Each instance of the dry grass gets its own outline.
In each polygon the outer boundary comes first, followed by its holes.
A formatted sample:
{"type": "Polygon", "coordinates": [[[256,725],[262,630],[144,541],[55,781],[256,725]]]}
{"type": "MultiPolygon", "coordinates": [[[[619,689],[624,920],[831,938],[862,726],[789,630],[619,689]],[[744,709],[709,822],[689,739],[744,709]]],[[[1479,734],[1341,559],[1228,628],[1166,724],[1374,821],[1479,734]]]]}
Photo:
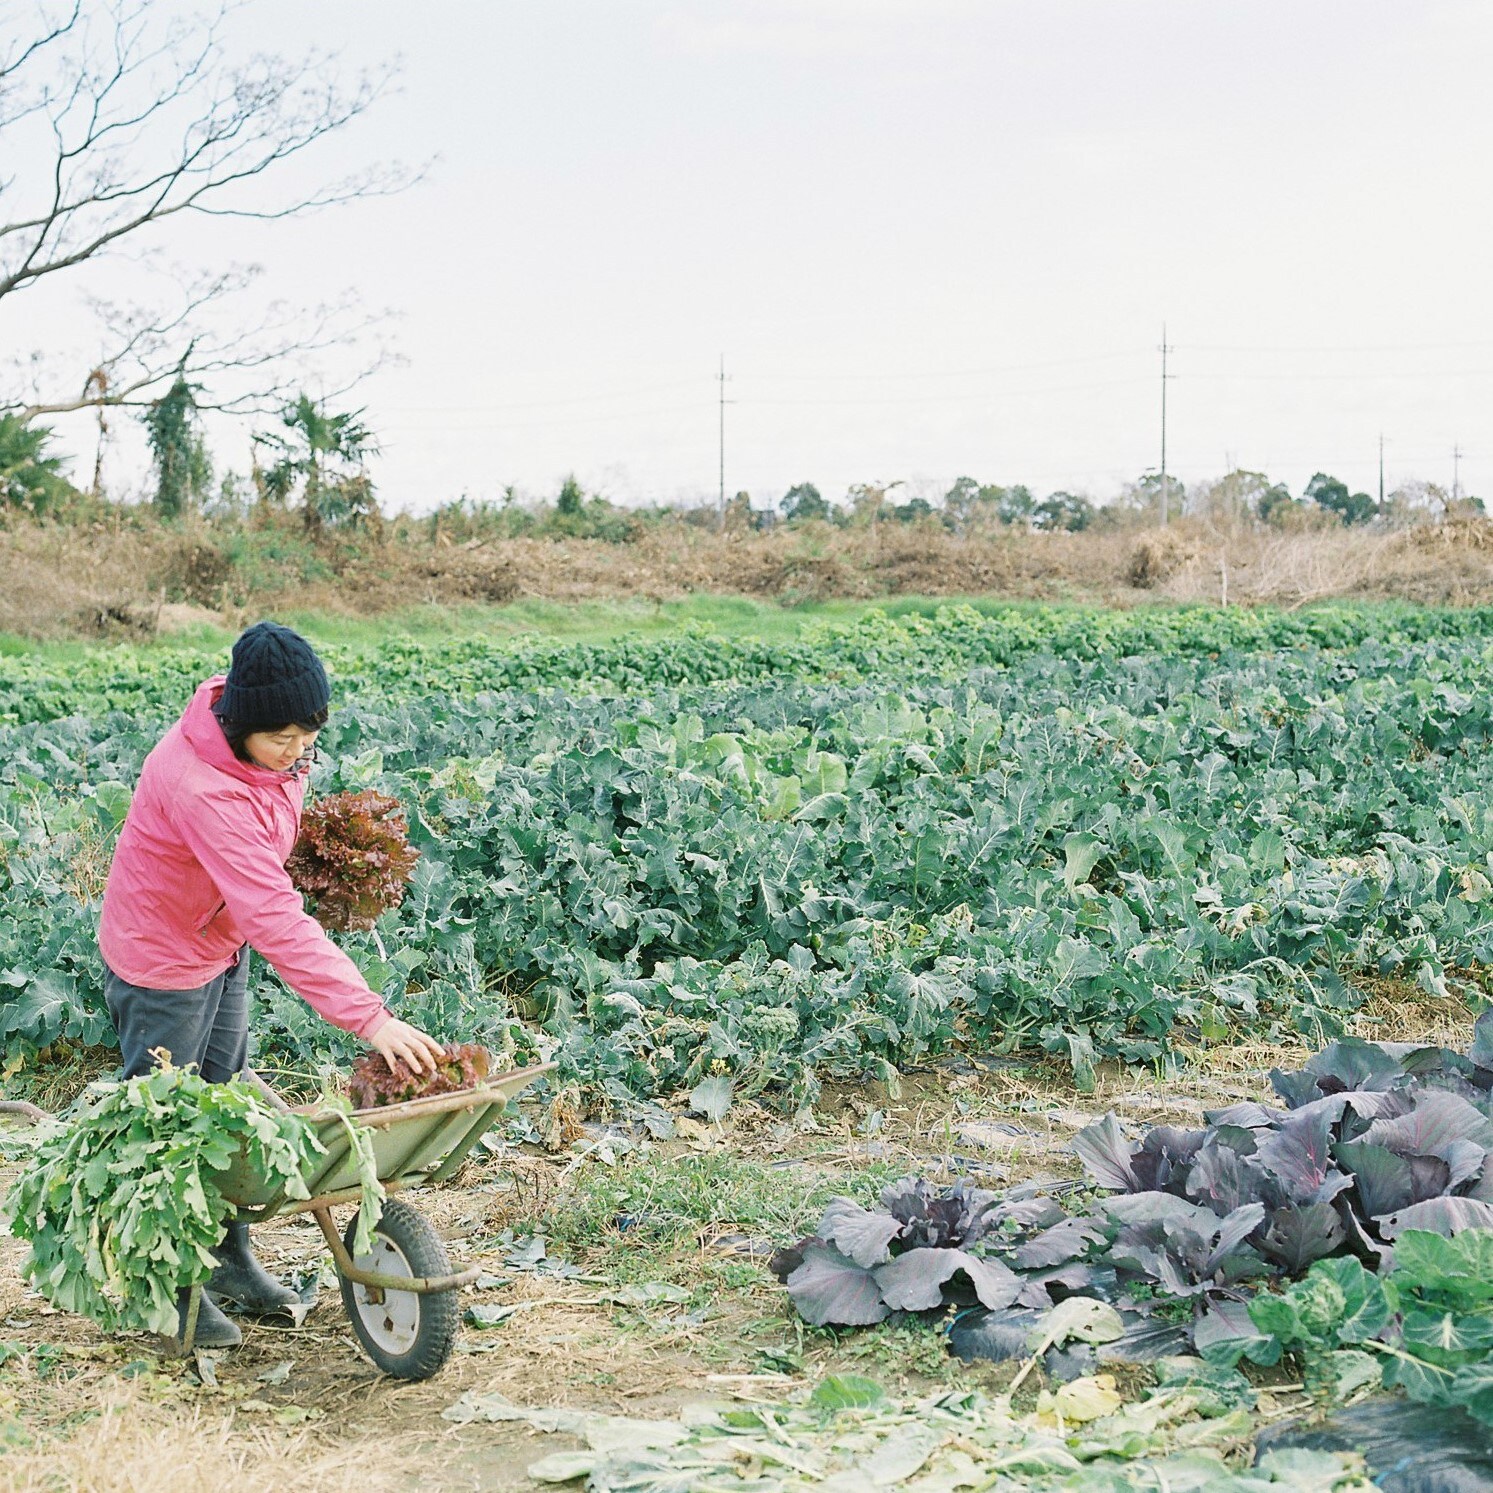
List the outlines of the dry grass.
{"type": "Polygon", "coordinates": [[[1255,527],[1220,528],[1195,522],[1180,524],[1166,535],[1140,535],[1133,554],[1140,557],[1161,546],[1150,562],[1149,588],[1158,599],[1295,606],[1330,599],[1405,600],[1429,605],[1485,605],[1493,595],[1493,524],[1479,520],[1461,521],[1378,532],[1330,527],[1291,532],[1255,527]]]}
{"type": "Polygon", "coordinates": [[[1431,997],[1411,982],[1365,975],[1360,982],[1371,991],[1371,999],[1355,1014],[1352,1033],[1367,1040],[1385,1042],[1410,1042],[1451,1047],[1465,1051],[1470,1044],[1476,1015],[1464,1000],[1454,995],[1443,998],[1431,997]]]}
{"type": "Polygon", "coordinates": [[[367,617],[422,604],[500,603],[523,598],[677,600],[693,594],[747,595],[786,603],[908,595],[983,595],[1125,606],[1150,601],[1299,605],[1328,598],[1405,599],[1431,605],[1493,602],[1493,524],[1470,520],[1382,532],[1326,527],[1286,533],[1258,526],[1223,527],[1188,519],[1163,531],[1123,528],[1052,534],[1000,529],[959,536],[934,523],[838,529],[819,524],[762,533],[740,529],[721,534],[685,522],[651,524],[631,543],[537,538],[432,543],[424,526],[400,522],[354,540],[329,540],[314,550],[292,529],[281,544],[229,556],[224,533],[200,524],[176,530],[116,522],[71,528],[16,522],[0,530],[0,631],[47,638],[110,633],[143,636],[204,620],[230,626],[277,606],[367,617]]]}
{"type": "Polygon", "coordinates": [[[374,1493],[411,1487],[416,1460],[411,1449],[332,1442],[307,1431],[286,1432],[252,1411],[216,1415],[198,1405],[163,1405],[117,1381],[104,1399],[79,1412],[71,1430],[38,1436],[34,1446],[8,1449],[0,1463],[0,1487],[11,1493],[199,1493],[204,1489],[231,1489],[235,1493],[277,1493],[292,1487],[304,1493],[374,1493]]]}
{"type": "MultiPolygon", "coordinates": [[[[97,633],[106,626],[110,609],[125,605],[142,606],[156,603],[150,583],[159,567],[163,538],[160,534],[121,527],[115,530],[53,525],[15,524],[0,531],[0,630],[31,636],[55,636],[97,633]]],[[[155,617],[141,617],[142,631],[154,631],[155,617]]]]}
{"type": "Polygon", "coordinates": [[[573,600],[626,597],[671,600],[694,594],[741,594],[793,603],[839,598],[868,600],[891,595],[995,595],[1016,599],[1131,605],[1147,601],[1265,603],[1290,606],[1335,597],[1404,598],[1427,603],[1461,604],[1493,600],[1493,557],[1480,524],[1368,534],[1340,529],[1287,534],[1256,528],[1224,531],[1186,522],[1160,534],[1129,530],[1047,534],[1006,529],[959,537],[935,525],[839,530],[821,526],[719,535],[687,525],[653,527],[633,544],[525,539],[497,542],[473,550],[389,541],[378,553],[352,562],[339,583],[313,586],[310,604],[328,609],[348,608],[347,589],[357,596],[350,609],[363,613],[412,604],[536,597],[573,600]]]}

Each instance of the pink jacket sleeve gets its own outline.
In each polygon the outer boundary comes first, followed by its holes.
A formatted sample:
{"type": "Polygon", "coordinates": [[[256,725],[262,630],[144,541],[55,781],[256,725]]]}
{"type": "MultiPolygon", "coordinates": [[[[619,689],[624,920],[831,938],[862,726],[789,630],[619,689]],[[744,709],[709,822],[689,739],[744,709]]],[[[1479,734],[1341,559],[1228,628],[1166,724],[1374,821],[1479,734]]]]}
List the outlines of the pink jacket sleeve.
{"type": "Polygon", "coordinates": [[[179,816],[178,828],[186,844],[216,884],[234,924],[250,946],[262,955],[283,979],[328,1022],[363,1038],[369,1038],[392,1016],[349,959],[307,912],[254,807],[230,792],[206,794],[194,800],[190,812],[179,816]]]}

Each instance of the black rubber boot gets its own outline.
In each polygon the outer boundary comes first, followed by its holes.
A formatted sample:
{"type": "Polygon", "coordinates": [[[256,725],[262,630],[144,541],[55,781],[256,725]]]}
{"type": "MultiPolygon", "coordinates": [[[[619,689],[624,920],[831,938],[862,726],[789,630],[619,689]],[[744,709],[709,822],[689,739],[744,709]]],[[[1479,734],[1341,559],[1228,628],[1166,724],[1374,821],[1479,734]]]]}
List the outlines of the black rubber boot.
{"type": "Polygon", "coordinates": [[[245,1312],[257,1315],[294,1315],[302,1302],[294,1290],[282,1285],[266,1273],[252,1252],[247,1222],[228,1223],[224,1239],[213,1253],[218,1263],[205,1287],[218,1301],[232,1304],[245,1312]]]}
{"type": "MultiPolygon", "coordinates": [[[[197,1319],[191,1348],[207,1350],[229,1349],[241,1346],[242,1336],[239,1328],[220,1311],[204,1290],[201,1295],[197,1319]]],[[[179,1294],[178,1317],[178,1341],[184,1340],[190,1305],[190,1291],[184,1291],[179,1294]]]]}

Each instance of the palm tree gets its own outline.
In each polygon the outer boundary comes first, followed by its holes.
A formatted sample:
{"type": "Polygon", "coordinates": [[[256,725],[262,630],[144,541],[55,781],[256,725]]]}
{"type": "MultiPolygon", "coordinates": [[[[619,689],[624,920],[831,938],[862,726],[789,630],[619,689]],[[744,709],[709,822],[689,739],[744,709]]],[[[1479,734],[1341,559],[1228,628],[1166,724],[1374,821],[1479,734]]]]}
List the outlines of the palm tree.
{"type": "Polygon", "coordinates": [[[70,485],[62,474],[62,458],[46,454],[46,448],[54,435],[51,428],[27,423],[14,413],[0,414],[0,505],[24,508],[38,514],[69,493],[70,485]]]}
{"type": "Polygon", "coordinates": [[[304,511],[308,528],[319,528],[323,521],[358,516],[352,509],[365,506],[372,487],[365,480],[359,481],[365,461],[380,450],[375,436],[362,420],[363,410],[331,414],[304,392],[280,413],[284,432],[261,433],[253,439],[277,453],[277,460],[259,477],[262,494],[270,501],[284,504],[300,483],[304,482],[304,511]],[[351,508],[344,500],[344,495],[356,490],[362,501],[351,508]]]}

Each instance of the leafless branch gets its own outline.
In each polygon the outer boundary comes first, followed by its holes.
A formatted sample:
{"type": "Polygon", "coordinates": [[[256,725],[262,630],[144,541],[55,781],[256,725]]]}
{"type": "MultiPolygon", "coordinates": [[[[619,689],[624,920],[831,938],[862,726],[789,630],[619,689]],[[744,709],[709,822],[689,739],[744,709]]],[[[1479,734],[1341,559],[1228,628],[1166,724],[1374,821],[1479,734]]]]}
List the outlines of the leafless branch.
{"type": "Polygon", "coordinates": [[[93,303],[98,321],[113,330],[113,339],[77,395],[0,405],[25,420],[109,407],[146,408],[165,394],[178,375],[198,386],[198,408],[233,414],[262,414],[278,410],[292,392],[313,381],[323,397],[336,398],[392,359],[381,339],[390,318],[363,312],[353,297],[313,310],[275,303],[249,317],[235,308],[259,279],[255,268],[240,267],[186,284],[173,304],[143,309],[93,303]],[[312,371],[319,353],[335,352],[341,363],[356,362],[356,370],[330,386],[312,371]],[[237,329],[252,321],[252,331],[237,329]]]}
{"type": "MultiPolygon", "coordinates": [[[[271,204],[254,201],[248,185],[364,115],[392,84],[392,69],[362,75],[350,88],[339,80],[334,58],[317,55],[300,64],[265,55],[235,66],[225,56],[216,20],[159,31],[142,0],[108,6],[102,22],[91,16],[58,33],[75,37],[71,85],[48,97],[41,108],[49,136],[47,153],[23,157],[49,163],[25,186],[13,179],[0,190],[0,208],[17,198],[32,204],[0,216],[0,298],[88,260],[121,240],[182,213],[276,219],[363,197],[399,190],[412,176],[400,166],[376,166],[314,192],[271,204]]],[[[22,142],[0,132],[0,157],[19,160],[22,142]]],[[[17,70],[35,60],[41,50],[35,45],[18,54],[17,70]]]]}
{"type": "Polygon", "coordinates": [[[64,11],[55,23],[49,23],[42,8],[37,11],[39,29],[28,38],[24,33],[0,55],[0,90],[8,89],[15,77],[34,56],[70,32],[77,24],[81,16],[81,0],[75,0],[70,12],[64,11]]]}
{"type": "MultiPolygon", "coordinates": [[[[387,66],[345,81],[336,57],[319,53],[295,62],[266,54],[236,61],[227,54],[223,21],[240,0],[225,0],[206,18],[162,19],[163,6],[139,0],[0,0],[0,159],[14,174],[0,177],[0,317],[6,297],[122,249],[152,244],[176,217],[279,219],[402,189],[419,175],[397,164],[380,164],[298,193],[273,195],[282,165],[352,125],[391,88],[395,70],[387,66]]],[[[158,397],[189,342],[194,348],[191,372],[199,381],[236,389],[206,398],[204,407],[231,410],[261,409],[281,393],[281,361],[297,362],[347,336],[357,319],[347,305],[310,315],[277,307],[247,319],[254,332],[240,335],[215,331],[217,314],[236,301],[251,277],[239,271],[192,281],[167,309],[99,308],[111,340],[82,396],[10,399],[10,407],[34,416],[113,404],[145,404],[158,397]],[[253,393],[245,392],[245,373],[260,375],[253,393]]]]}
{"type": "MultiPolygon", "coordinates": [[[[29,65],[33,68],[39,65],[33,59],[69,35],[78,24],[81,16],[82,0],[75,0],[72,8],[53,23],[47,23],[44,13],[38,12],[38,31],[12,44],[11,50],[0,55],[0,132],[42,111],[51,99],[50,89],[26,85],[21,80],[29,65]]],[[[0,174],[0,195],[13,186],[17,178],[0,174]]]]}

